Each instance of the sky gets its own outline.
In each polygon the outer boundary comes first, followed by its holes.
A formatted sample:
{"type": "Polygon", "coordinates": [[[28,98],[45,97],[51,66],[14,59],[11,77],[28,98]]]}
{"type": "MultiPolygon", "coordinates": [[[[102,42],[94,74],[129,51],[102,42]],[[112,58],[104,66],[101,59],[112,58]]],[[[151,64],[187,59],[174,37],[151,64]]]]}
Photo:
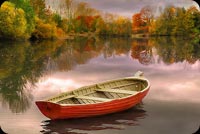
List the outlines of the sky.
{"type": "MultiPolygon", "coordinates": [[[[194,1],[190,0],[75,0],[81,2],[85,2],[89,3],[90,6],[101,11],[101,12],[106,13],[119,14],[117,15],[125,16],[131,18],[133,14],[139,12],[141,9],[142,8],[146,6],[151,6],[155,11],[155,13],[158,13],[160,7],[162,7],[162,8],[168,5],[174,5],[179,7],[183,7],[187,8],[193,5],[194,5],[199,8],[199,7],[194,1]]],[[[62,5],[65,0],[46,0],[47,5],[50,5],[57,9],[62,5]]]]}
{"type": "Polygon", "coordinates": [[[198,6],[196,3],[191,0],[78,0],[80,1],[89,3],[93,8],[95,8],[104,12],[108,12],[121,15],[124,16],[130,17],[134,14],[133,13],[139,12],[142,7],[146,6],[150,6],[157,10],[160,8],[158,7],[163,7],[167,5],[173,5],[187,8],[193,5],[198,6]]]}

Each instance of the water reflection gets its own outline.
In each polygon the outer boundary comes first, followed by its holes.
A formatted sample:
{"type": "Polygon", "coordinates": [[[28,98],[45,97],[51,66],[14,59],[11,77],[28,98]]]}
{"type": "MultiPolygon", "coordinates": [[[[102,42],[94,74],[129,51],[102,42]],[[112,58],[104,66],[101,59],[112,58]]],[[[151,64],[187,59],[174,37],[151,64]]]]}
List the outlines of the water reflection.
{"type": "Polygon", "coordinates": [[[200,126],[197,131],[194,133],[192,134],[200,134],[200,126]]]}
{"type": "MultiPolygon", "coordinates": [[[[16,113],[25,112],[30,106],[33,100],[32,91],[35,85],[42,76],[57,72],[67,72],[75,69],[78,65],[87,64],[93,59],[97,59],[101,57],[107,60],[117,57],[121,57],[132,60],[126,62],[131,62],[138,61],[143,66],[158,64],[163,63],[169,65],[186,62],[193,65],[199,64],[200,54],[200,46],[198,40],[188,40],[177,38],[162,38],[140,39],[125,39],[121,38],[101,39],[95,38],[87,39],[80,38],[73,40],[61,41],[57,41],[27,42],[1,42],[0,45],[0,100],[4,107],[9,107],[12,112],[16,113]]],[[[105,68],[111,65],[112,61],[109,62],[111,63],[104,68],[100,68],[100,70],[94,70],[97,72],[102,72],[109,69],[105,68]]],[[[112,68],[123,63],[119,61],[117,65],[112,64],[112,68]]],[[[97,61],[96,61],[96,65],[106,63],[97,61]]],[[[126,64],[127,66],[132,63],[126,64]]]]}
{"type": "Polygon", "coordinates": [[[51,59],[49,59],[48,64],[49,65],[48,70],[61,71],[67,71],[71,70],[77,66],[78,65],[85,64],[91,59],[98,56],[102,47],[102,45],[96,44],[96,43],[95,39],[90,39],[88,40],[80,38],[80,39],[75,40],[73,41],[69,40],[64,43],[66,44],[62,46],[62,52],[59,57],[51,59]]]}
{"type": "Polygon", "coordinates": [[[49,60],[49,64],[51,68],[49,68],[49,70],[60,71],[68,71],[73,69],[78,65],[85,64],[91,60],[92,59],[101,55],[103,55],[105,59],[106,59],[113,56],[113,57],[117,55],[128,54],[130,50],[130,40],[117,39],[117,38],[106,40],[108,39],[89,39],[79,38],[79,39],[71,41],[67,41],[65,45],[62,48],[63,52],[59,57],[52,59],[49,60]]]}
{"type": "Polygon", "coordinates": [[[149,41],[151,40],[145,39],[138,39],[133,41],[132,40],[131,56],[133,59],[137,59],[141,64],[146,65],[152,64],[154,62],[152,48],[153,47],[151,42],[149,41]]]}
{"type": "Polygon", "coordinates": [[[14,113],[18,113],[25,112],[30,106],[33,99],[33,97],[31,93],[31,90],[36,82],[37,82],[39,77],[41,77],[46,70],[44,70],[46,56],[51,56],[51,52],[52,47],[51,46],[52,43],[50,43],[44,47],[44,45],[40,44],[39,43],[38,47],[34,46],[34,47],[30,45],[30,42],[1,42],[0,45],[0,54],[1,52],[0,59],[0,99],[4,107],[9,107],[10,110],[14,113]],[[40,49],[46,50],[45,52],[40,49]],[[51,49],[46,49],[50,47],[51,49]]]}
{"type": "Polygon", "coordinates": [[[80,131],[90,131],[103,130],[110,129],[123,130],[125,126],[134,126],[139,125],[139,121],[147,116],[146,111],[142,109],[142,104],[139,105],[133,108],[123,112],[107,115],[98,117],[88,118],[77,119],[63,120],[51,120],[43,121],[42,124],[43,130],[41,131],[43,134],[56,133],[61,134],[59,133],[77,134],[82,132],[80,131]]]}
{"type": "Polygon", "coordinates": [[[200,45],[197,41],[193,40],[187,40],[183,38],[173,38],[167,37],[169,38],[156,38],[153,42],[158,54],[160,58],[159,60],[160,60],[169,65],[170,64],[187,61],[189,64],[193,64],[199,60],[200,58],[200,53],[199,48],[200,50],[200,45]]]}
{"type": "Polygon", "coordinates": [[[113,39],[103,39],[104,41],[103,45],[104,45],[103,51],[102,52],[105,59],[112,57],[119,56],[125,54],[127,55],[129,52],[131,47],[130,42],[131,44],[131,40],[129,39],[111,38],[113,39]]]}

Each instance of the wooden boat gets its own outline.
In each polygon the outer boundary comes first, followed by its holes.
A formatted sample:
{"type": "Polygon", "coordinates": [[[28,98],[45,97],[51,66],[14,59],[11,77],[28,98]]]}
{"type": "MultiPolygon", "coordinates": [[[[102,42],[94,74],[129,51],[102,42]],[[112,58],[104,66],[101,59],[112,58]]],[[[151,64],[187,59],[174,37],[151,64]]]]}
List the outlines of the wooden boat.
{"type": "Polygon", "coordinates": [[[6,133],[1,129],[1,125],[0,128],[0,134],[8,134],[6,133]]]}
{"type": "Polygon", "coordinates": [[[143,77],[143,72],[137,72],[133,77],[129,77],[113,80],[108,81],[100,83],[82,87],[75,90],[66,92],[46,100],[36,101],[36,104],[42,113],[47,117],[51,119],[64,119],[75,118],[88,117],[100,115],[108,114],[125,110],[130,108],[141,102],[148,92],[150,87],[150,83],[147,79],[143,77]]]}

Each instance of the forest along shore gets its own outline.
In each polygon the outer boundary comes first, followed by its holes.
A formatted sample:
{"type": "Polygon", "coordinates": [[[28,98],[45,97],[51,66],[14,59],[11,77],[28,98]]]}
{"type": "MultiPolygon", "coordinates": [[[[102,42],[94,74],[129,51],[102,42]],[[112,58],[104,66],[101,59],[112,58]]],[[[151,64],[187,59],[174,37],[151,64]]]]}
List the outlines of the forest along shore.
{"type": "Polygon", "coordinates": [[[157,16],[155,12],[151,6],[145,6],[140,9],[137,13],[133,13],[132,18],[127,17],[109,13],[105,13],[94,8],[88,3],[75,1],[71,0],[65,0],[59,13],[49,5],[46,4],[45,0],[31,0],[23,1],[12,0],[3,2],[0,9],[0,38],[5,39],[10,39],[14,40],[19,39],[30,39],[34,40],[41,39],[74,39],[74,37],[92,37],[96,36],[113,37],[133,37],[166,36],[181,36],[190,38],[193,37],[199,37],[200,33],[200,11],[194,6],[187,8],[177,7],[172,5],[162,8],[157,16]]]}

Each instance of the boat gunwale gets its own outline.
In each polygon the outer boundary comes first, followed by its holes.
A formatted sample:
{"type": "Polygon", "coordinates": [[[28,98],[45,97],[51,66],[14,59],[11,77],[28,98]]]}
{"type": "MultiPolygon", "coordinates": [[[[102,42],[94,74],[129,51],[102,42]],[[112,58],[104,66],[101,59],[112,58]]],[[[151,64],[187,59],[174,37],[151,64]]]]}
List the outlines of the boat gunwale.
{"type": "MultiPolygon", "coordinates": [[[[60,106],[70,106],[74,107],[79,106],[90,105],[94,105],[104,103],[109,103],[113,101],[118,101],[122,100],[138,95],[140,93],[142,93],[149,89],[150,88],[150,84],[149,80],[144,77],[139,77],[134,76],[130,77],[127,77],[118,79],[108,80],[100,83],[88,85],[89,86],[84,86],[71,91],[67,91],[62,93],[57,96],[52,97],[48,99],[36,101],[39,102],[48,102],[56,104],[60,106]],[[130,95],[120,98],[112,99],[108,101],[104,102],[99,102],[87,104],[60,104],[56,102],[52,101],[54,100],[51,101],[51,99],[61,96],[66,94],[73,93],[73,91],[84,90],[82,89],[94,86],[98,86],[99,84],[103,84],[109,82],[115,81],[126,80],[133,80],[131,79],[135,80],[139,80],[148,82],[147,83],[147,86],[143,89],[141,91],[137,91],[138,93],[136,94],[130,95]]],[[[76,95],[73,96],[76,97],[76,95]]]]}

